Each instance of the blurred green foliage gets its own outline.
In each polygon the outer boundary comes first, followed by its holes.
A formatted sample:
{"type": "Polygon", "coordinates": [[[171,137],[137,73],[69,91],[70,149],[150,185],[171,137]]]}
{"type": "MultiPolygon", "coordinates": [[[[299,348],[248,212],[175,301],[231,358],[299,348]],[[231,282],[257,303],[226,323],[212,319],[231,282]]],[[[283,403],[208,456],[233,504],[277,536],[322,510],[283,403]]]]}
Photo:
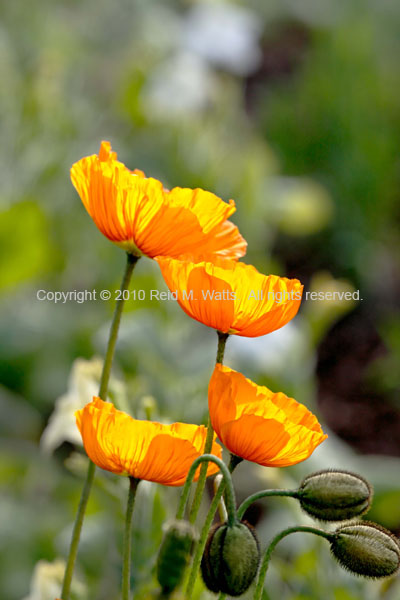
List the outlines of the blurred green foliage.
{"type": "MultiPolygon", "coordinates": [[[[72,363],[78,357],[103,356],[113,302],[55,303],[37,300],[37,290],[112,290],[118,287],[124,264],[124,254],[97,231],[68,180],[71,163],[98,150],[100,140],[108,138],[124,163],[161,179],[166,186],[203,187],[238,203],[234,219],[250,244],[246,259],[262,271],[304,277],[306,284],[360,289],[388,352],[368,367],[368,380],[399,408],[398,362],[400,342],[398,306],[399,276],[399,179],[398,144],[400,125],[398,54],[400,7],[394,2],[327,1],[213,2],[123,0],[117,3],[37,0],[29,9],[21,2],[1,3],[0,44],[1,177],[0,266],[0,430],[2,434],[0,469],[0,586],[5,600],[48,600],[28,590],[36,561],[65,557],[81,486],[82,468],[70,458],[72,447],[64,443],[51,458],[39,449],[39,439],[58,397],[65,392],[72,363]]],[[[216,349],[215,333],[187,319],[176,304],[151,301],[127,302],[114,369],[125,385],[132,414],[145,418],[144,397],[153,396],[157,402],[152,418],[201,422],[206,418],[206,392],[216,349]]],[[[355,307],[350,303],[343,307],[307,304],[293,323],[277,334],[257,340],[229,340],[226,362],[261,383],[283,391],[318,411],[315,366],[318,347],[336,320],[355,307]]],[[[400,586],[355,580],[333,563],[323,542],[298,537],[279,548],[267,580],[265,599],[327,600],[396,599],[400,586]]],[[[101,473],[89,508],[79,557],[77,598],[115,599],[119,597],[121,534],[126,481],[101,473]]],[[[376,486],[376,499],[370,517],[395,530],[400,531],[398,465],[381,456],[373,468],[367,459],[358,463],[349,447],[337,443],[333,434],[315,460],[275,476],[241,464],[237,478],[239,496],[269,485],[296,485],[303,473],[322,466],[357,466],[376,486]]],[[[154,567],[163,521],[174,514],[179,491],[148,485],[139,494],[134,533],[133,582],[138,599],[155,594],[154,567]]],[[[263,543],[275,533],[274,526],[306,519],[292,504],[271,502],[257,526],[263,543]]],[[[135,289],[165,289],[155,264],[142,258],[133,277],[135,289]]],[[[208,597],[199,582],[196,597],[208,597]]]]}

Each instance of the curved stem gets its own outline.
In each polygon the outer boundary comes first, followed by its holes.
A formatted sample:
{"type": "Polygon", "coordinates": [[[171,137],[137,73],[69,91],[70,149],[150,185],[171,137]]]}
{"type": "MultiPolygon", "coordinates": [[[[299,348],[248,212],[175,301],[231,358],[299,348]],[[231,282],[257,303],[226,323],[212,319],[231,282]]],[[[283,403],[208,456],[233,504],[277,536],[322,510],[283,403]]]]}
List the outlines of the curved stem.
{"type": "Polygon", "coordinates": [[[311,527],[301,526],[297,526],[286,529],[275,536],[266,550],[262,562],[253,599],[254,600],[261,600],[264,584],[264,582],[271,556],[277,544],[285,537],[293,533],[300,532],[312,533],[313,534],[324,538],[330,541],[335,537],[334,534],[330,534],[324,531],[311,527]]]}
{"type": "MultiPolygon", "coordinates": [[[[185,598],[189,600],[192,596],[195,583],[201,560],[207,540],[209,531],[219,504],[221,498],[225,490],[225,479],[221,483],[212,501],[201,532],[199,541],[196,547],[192,565],[186,590],[185,598]]],[[[231,455],[230,463],[228,469],[231,474],[242,459],[234,455],[231,455]]]]}
{"type": "Polygon", "coordinates": [[[191,484],[198,468],[200,464],[205,463],[207,469],[207,462],[213,462],[219,467],[225,481],[220,483],[218,490],[222,487],[227,490],[227,498],[226,502],[228,515],[228,524],[233,525],[236,520],[236,503],[234,490],[231,477],[231,472],[222,460],[211,454],[204,454],[196,459],[192,464],[187,476],[176,517],[178,519],[182,519],[191,484]]]}
{"type": "Polygon", "coordinates": [[[133,477],[129,478],[130,483],[126,513],[124,534],[123,547],[123,557],[122,580],[122,600],[129,600],[130,590],[130,573],[131,551],[131,531],[133,510],[135,501],[137,488],[140,480],[133,477]]]}
{"type": "MultiPolygon", "coordinates": [[[[114,314],[111,326],[105,358],[101,378],[99,392],[99,397],[106,400],[111,369],[117,338],[124,302],[124,296],[123,292],[128,289],[133,270],[139,258],[128,253],[126,267],[120,289],[121,293],[116,303],[114,314]]],[[[90,494],[95,472],[95,464],[90,460],[76,516],[68,555],[62,588],[61,595],[62,600],[69,600],[70,591],[74,568],[78,550],[80,535],[88,501],[90,494]]]]}
{"type": "Polygon", "coordinates": [[[264,490],[256,493],[250,496],[242,502],[237,511],[237,516],[240,521],[249,507],[249,506],[256,501],[266,497],[281,496],[291,497],[296,498],[298,497],[298,490],[271,489],[269,490],[264,490]]]}
{"type": "MultiPolygon", "coordinates": [[[[201,504],[202,496],[204,490],[206,477],[207,467],[206,465],[202,465],[200,472],[192,505],[189,515],[189,522],[193,524],[196,520],[199,509],[201,504]]],[[[208,416],[207,429],[207,434],[205,443],[203,451],[205,455],[211,452],[214,435],[214,431],[211,423],[210,416],[208,416]]]]}
{"type": "MultiPolygon", "coordinates": [[[[201,468],[194,498],[189,516],[190,523],[194,523],[197,517],[205,485],[207,466],[205,463],[201,468]]],[[[218,345],[216,359],[216,364],[223,362],[224,353],[226,344],[229,334],[217,331],[218,339],[218,345]]],[[[202,453],[207,454],[211,452],[214,435],[214,431],[211,422],[210,416],[208,416],[207,431],[207,435],[204,448],[202,453]]]]}

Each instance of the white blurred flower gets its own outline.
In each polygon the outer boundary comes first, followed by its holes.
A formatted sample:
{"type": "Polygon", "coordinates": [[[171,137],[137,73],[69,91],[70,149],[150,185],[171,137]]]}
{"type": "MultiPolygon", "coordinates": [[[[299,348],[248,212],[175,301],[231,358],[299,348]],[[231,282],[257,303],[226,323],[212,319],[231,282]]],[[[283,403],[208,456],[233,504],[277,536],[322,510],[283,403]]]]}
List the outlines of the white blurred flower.
{"type": "MultiPolygon", "coordinates": [[[[32,576],[29,595],[23,598],[23,600],[54,600],[60,596],[65,567],[65,562],[60,559],[56,559],[51,563],[41,559],[36,565],[32,576]]],[[[82,597],[85,593],[85,586],[74,578],[73,591],[75,597],[82,597]]]]}
{"type": "Polygon", "coordinates": [[[77,444],[82,445],[82,439],[76,424],[74,413],[85,406],[93,397],[98,395],[99,384],[103,361],[97,357],[90,360],[78,359],[74,361],[69,379],[68,391],[57,399],[55,405],[55,409],[50,417],[48,424],[43,432],[41,439],[41,448],[47,453],[51,453],[60,445],[65,441],[77,444]]]}
{"type": "Polygon", "coordinates": [[[231,336],[228,342],[226,352],[227,361],[238,368],[251,368],[256,371],[279,375],[291,369],[297,373],[300,361],[304,369],[304,361],[309,362],[308,352],[309,342],[305,331],[292,321],[283,327],[267,335],[256,338],[249,338],[238,336],[231,336]]]}
{"type": "Polygon", "coordinates": [[[212,100],[214,94],[215,82],[213,72],[202,59],[194,54],[186,52],[179,52],[153,69],[145,86],[142,93],[142,104],[145,111],[150,117],[180,117],[198,112],[205,108],[212,100]]]}
{"type": "Polygon", "coordinates": [[[222,2],[217,4],[213,3],[198,4],[188,13],[184,27],[184,45],[189,49],[216,66],[221,67],[239,76],[247,75],[257,68],[261,59],[261,53],[258,43],[262,30],[260,21],[254,13],[247,9],[222,2]]]}
{"type": "MultiPolygon", "coordinates": [[[[72,366],[68,384],[68,391],[57,399],[55,403],[55,408],[49,419],[48,423],[42,434],[40,442],[41,447],[44,452],[50,454],[65,441],[82,446],[82,438],[76,425],[75,412],[83,408],[87,403],[91,402],[94,396],[98,396],[100,380],[103,366],[102,359],[95,357],[89,360],[79,358],[74,361],[72,366]]],[[[108,395],[110,400],[121,410],[129,413],[125,384],[111,375],[109,383],[108,395]]]]}
{"type": "MultiPolygon", "coordinates": [[[[95,357],[90,360],[76,359],[73,363],[68,385],[68,391],[56,400],[55,408],[41,437],[41,448],[46,453],[51,453],[65,441],[82,446],[82,439],[77,427],[74,413],[82,408],[98,394],[103,362],[100,358],[95,357]]],[[[109,384],[109,396],[119,409],[127,411],[126,386],[120,381],[111,376],[109,384]]]]}

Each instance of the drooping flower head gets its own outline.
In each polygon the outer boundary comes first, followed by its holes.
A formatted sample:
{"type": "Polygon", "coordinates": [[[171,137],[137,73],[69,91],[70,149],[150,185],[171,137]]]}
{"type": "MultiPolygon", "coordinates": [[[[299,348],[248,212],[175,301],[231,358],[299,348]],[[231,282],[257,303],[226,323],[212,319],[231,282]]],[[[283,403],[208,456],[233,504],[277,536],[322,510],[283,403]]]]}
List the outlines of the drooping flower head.
{"type": "MultiPolygon", "coordinates": [[[[77,425],[80,431],[86,452],[91,460],[99,467],[117,474],[130,476],[171,486],[182,486],[193,462],[202,453],[207,433],[206,427],[189,424],[177,423],[166,425],[154,422],[137,420],[122,411],[116,410],[113,404],[95,397],[91,403],[75,413],[77,425]]],[[[221,459],[221,447],[214,441],[211,452],[221,459]]],[[[213,463],[209,463],[207,475],[212,475],[218,471],[218,466],[213,463]]]]}
{"type": "Polygon", "coordinates": [[[232,454],[264,466],[280,467],[293,465],[308,458],[319,444],[327,438],[320,426],[316,417],[303,405],[281,393],[274,393],[265,387],[257,385],[240,373],[217,363],[210,381],[208,396],[210,417],[212,425],[220,440],[232,454]]]}
{"type": "Polygon", "coordinates": [[[152,258],[158,255],[174,257],[193,252],[208,253],[237,259],[245,254],[247,245],[235,225],[227,220],[235,210],[234,200],[226,203],[212,193],[201,189],[175,188],[170,191],[166,190],[161,182],[152,178],[148,178],[139,170],[131,171],[122,163],[117,160],[117,154],[111,150],[110,142],[101,142],[99,154],[82,158],[71,167],[71,180],[79,194],[86,209],[101,232],[109,239],[130,253],[138,255],[144,254],[152,258]]]}
{"type": "Polygon", "coordinates": [[[231,260],[216,258],[211,261],[193,262],[189,259],[178,260],[166,257],[156,257],[165,281],[170,290],[176,294],[177,301],[186,314],[198,321],[223,333],[234,334],[247,337],[255,337],[267,334],[282,327],[296,315],[300,305],[303,287],[297,279],[289,279],[272,275],[266,276],[258,272],[253,266],[231,260]]]}

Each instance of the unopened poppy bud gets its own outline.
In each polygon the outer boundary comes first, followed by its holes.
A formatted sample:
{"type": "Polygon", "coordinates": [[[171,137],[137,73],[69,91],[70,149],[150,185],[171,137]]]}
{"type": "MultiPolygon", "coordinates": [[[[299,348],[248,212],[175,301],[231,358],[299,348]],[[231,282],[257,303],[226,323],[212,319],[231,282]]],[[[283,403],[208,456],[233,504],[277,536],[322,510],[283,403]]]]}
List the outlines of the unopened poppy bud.
{"type": "Polygon", "coordinates": [[[231,526],[225,523],[217,525],[210,533],[201,564],[202,575],[207,588],[211,591],[217,593],[221,592],[233,596],[240,596],[249,588],[257,573],[260,557],[259,545],[254,530],[247,524],[243,522],[238,522],[231,526]]]}
{"type": "Polygon", "coordinates": [[[377,524],[365,521],[360,521],[342,525],[336,531],[331,542],[331,550],[334,556],[344,568],[354,573],[371,578],[387,577],[396,573],[400,566],[400,544],[398,539],[389,531],[377,524]]]}
{"type": "Polygon", "coordinates": [[[357,474],[340,470],[325,470],[312,473],[304,479],[298,491],[298,496],[302,509],[316,519],[327,521],[333,521],[348,520],[363,514],[369,509],[372,497],[372,488],[366,480],[357,474]]]}
{"type": "Polygon", "coordinates": [[[157,578],[162,588],[164,593],[170,593],[180,584],[186,568],[189,562],[194,542],[198,538],[197,533],[193,526],[188,522],[184,520],[174,520],[169,524],[160,549],[157,564],[157,578]]]}

